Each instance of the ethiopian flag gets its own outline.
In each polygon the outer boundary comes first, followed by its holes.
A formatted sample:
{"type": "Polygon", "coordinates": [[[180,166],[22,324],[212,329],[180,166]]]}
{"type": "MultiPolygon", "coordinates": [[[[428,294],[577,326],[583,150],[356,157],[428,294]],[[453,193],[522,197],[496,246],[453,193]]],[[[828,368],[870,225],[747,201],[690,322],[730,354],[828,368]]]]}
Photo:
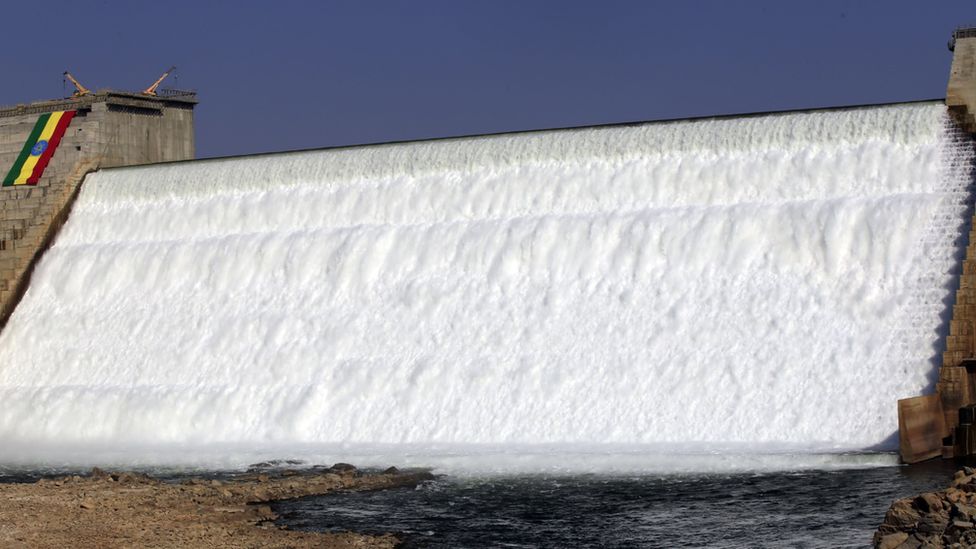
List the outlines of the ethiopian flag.
{"type": "Polygon", "coordinates": [[[58,111],[50,113],[42,114],[37,121],[22,150],[16,161],[3,181],[3,186],[22,185],[36,185],[54,153],[76,111],[58,111]]]}

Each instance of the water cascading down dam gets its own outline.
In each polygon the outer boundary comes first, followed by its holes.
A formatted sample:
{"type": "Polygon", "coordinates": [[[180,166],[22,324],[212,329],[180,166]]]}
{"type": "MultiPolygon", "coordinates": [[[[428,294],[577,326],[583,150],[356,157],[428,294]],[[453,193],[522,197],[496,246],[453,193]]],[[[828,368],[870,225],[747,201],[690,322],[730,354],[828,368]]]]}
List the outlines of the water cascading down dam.
{"type": "Polygon", "coordinates": [[[133,461],[206,462],[205,448],[286,456],[298,446],[331,455],[375,453],[425,455],[475,452],[480,448],[658,452],[828,452],[898,448],[896,398],[929,392],[937,376],[940,347],[971,213],[974,154],[972,138],[958,129],[941,101],[501,135],[100,170],[88,176],[64,228],[37,266],[28,289],[0,337],[0,435],[8,461],[121,453],[133,461]]]}

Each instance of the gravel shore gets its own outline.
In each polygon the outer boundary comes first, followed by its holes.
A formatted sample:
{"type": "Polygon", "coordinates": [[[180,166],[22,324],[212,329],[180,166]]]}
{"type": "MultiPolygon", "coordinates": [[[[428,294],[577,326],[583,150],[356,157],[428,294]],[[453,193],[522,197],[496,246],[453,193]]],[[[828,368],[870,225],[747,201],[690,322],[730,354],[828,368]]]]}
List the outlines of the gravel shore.
{"type": "Polygon", "coordinates": [[[393,548],[398,541],[394,535],[370,536],[353,533],[328,534],[290,531],[277,527],[268,502],[349,490],[374,490],[415,485],[433,477],[426,471],[400,472],[393,468],[381,473],[364,473],[350,465],[338,464],[328,469],[260,471],[238,475],[225,480],[189,478],[174,482],[166,482],[143,474],[127,472],[111,473],[95,469],[88,475],[43,479],[37,482],[0,484],[0,547],[242,547],[393,548]]]}

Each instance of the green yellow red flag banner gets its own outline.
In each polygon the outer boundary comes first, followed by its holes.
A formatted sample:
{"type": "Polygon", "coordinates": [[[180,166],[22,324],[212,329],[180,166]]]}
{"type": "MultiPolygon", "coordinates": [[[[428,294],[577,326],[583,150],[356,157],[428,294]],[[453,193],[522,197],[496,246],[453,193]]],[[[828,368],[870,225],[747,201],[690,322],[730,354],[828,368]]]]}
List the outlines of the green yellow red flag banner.
{"type": "Polygon", "coordinates": [[[62,138],[76,111],[58,111],[43,114],[39,117],[22,150],[15,162],[3,181],[2,186],[31,185],[36,185],[48,164],[62,138]]]}

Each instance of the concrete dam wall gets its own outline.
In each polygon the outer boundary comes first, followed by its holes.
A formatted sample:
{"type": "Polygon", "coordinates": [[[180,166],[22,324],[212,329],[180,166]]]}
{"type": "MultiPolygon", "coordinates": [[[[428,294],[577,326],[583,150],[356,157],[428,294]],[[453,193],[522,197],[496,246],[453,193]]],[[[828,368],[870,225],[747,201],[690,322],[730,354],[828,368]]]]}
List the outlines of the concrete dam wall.
{"type": "Polygon", "coordinates": [[[671,467],[646,456],[749,452],[773,455],[898,448],[895,398],[931,391],[969,228],[974,149],[940,102],[910,104],[469,138],[104,170],[89,175],[66,226],[38,266],[28,292],[0,337],[0,433],[10,459],[34,460],[71,448],[72,460],[241,464],[268,455],[360,456],[358,463],[384,462],[383,454],[415,455],[420,463],[488,450],[505,454],[586,452],[640,455],[635,467],[671,467]]]}

